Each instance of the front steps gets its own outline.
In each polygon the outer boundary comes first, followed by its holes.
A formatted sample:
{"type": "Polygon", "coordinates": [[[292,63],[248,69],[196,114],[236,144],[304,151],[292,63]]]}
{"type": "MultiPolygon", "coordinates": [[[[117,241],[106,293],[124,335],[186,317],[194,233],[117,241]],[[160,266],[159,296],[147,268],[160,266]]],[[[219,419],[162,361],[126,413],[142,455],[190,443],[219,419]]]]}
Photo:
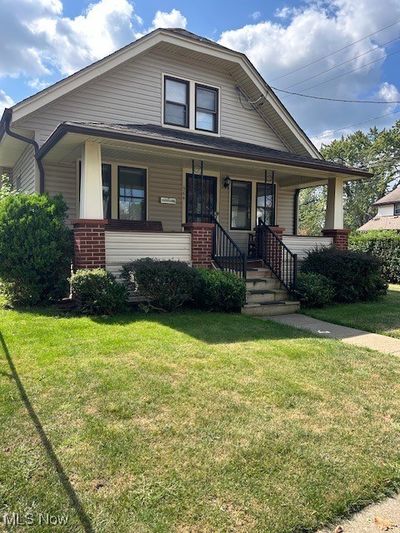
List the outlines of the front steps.
{"type": "Polygon", "coordinates": [[[291,300],[287,290],[283,287],[278,279],[273,274],[270,270],[258,262],[248,262],[246,285],[247,291],[246,304],[242,309],[242,313],[254,316],[272,316],[293,313],[299,310],[300,306],[300,302],[291,300]]]}

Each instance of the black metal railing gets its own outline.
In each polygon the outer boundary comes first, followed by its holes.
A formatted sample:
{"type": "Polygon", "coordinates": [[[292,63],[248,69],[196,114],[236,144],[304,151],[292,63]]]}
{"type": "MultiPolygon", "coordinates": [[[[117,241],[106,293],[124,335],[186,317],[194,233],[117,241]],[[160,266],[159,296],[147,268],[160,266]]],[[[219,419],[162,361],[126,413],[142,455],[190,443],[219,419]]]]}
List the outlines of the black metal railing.
{"type": "Polygon", "coordinates": [[[213,247],[212,254],[214,262],[221,270],[233,273],[243,279],[246,279],[246,258],[244,254],[217,220],[214,217],[213,222],[215,226],[213,234],[213,247]]]}
{"type": "Polygon", "coordinates": [[[289,249],[267,224],[259,218],[256,230],[256,239],[257,255],[271,270],[289,292],[295,292],[296,288],[297,262],[297,254],[292,253],[289,249]]]}

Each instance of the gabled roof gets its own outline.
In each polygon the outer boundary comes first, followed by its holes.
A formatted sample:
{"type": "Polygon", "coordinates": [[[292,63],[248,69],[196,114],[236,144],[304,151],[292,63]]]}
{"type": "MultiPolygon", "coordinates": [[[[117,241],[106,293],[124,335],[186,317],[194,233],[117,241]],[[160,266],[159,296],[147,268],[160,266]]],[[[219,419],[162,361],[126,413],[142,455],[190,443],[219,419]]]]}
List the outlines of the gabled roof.
{"type": "Polygon", "coordinates": [[[13,113],[13,122],[18,120],[48,104],[75,89],[157,45],[161,43],[171,44],[228,61],[240,68],[251,81],[257,94],[263,97],[265,102],[270,105],[264,106],[273,117],[275,123],[279,124],[287,138],[291,140],[290,144],[299,148],[290,151],[302,152],[318,159],[323,159],[320,153],[306,134],[300,127],[248,58],[244,54],[225,47],[215,42],[182,29],[157,29],[98,61],[93,63],[68,77],[29,97],[16,104],[11,108],[13,113]]]}
{"type": "Polygon", "coordinates": [[[381,217],[376,217],[370,220],[358,229],[357,231],[384,230],[396,230],[400,231],[400,216],[383,216],[381,217]]]}
{"type": "Polygon", "coordinates": [[[343,174],[350,176],[369,177],[370,173],[364,170],[351,168],[328,161],[315,159],[310,156],[303,156],[254,144],[244,142],[225,137],[219,137],[174,129],[152,124],[114,124],[95,122],[70,122],[61,123],[39,150],[38,157],[43,158],[67,133],[76,133],[105,138],[109,138],[170,148],[176,148],[193,152],[200,152],[211,153],[230,157],[288,165],[304,168],[343,174]]]}
{"type": "Polygon", "coordinates": [[[395,189],[380,199],[376,201],[373,205],[375,206],[391,204],[395,203],[400,202],[400,186],[395,189]]]}

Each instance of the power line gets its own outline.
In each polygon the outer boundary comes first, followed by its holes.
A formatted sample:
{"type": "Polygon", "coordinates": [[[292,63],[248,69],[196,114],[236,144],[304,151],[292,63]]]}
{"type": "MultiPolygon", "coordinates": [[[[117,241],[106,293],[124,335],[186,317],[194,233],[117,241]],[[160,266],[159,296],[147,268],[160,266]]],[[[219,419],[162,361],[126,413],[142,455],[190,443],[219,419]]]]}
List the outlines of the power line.
{"type": "Polygon", "coordinates": [[[275,91],[282,92],[286,94],[291,95],[298,96],[306,98],[319,100],[346,103],[350,103],[373,104],[384,104],[388,105],[393,104],[400,104],[400,101],[375,100],[368,100],[346,99],[341,99],[311,95],[289,91],[281,89],[274,87],[270,87],[275,91]]]}
{"type": "MultiPolygon", "coordinates": [[[[310,77],[302,80],[291,85],[284,89],[289,89],[298,85],[300,85],[305,82],[318,77],[324,74],[336,69],[357,59],[363,56],[367,55],[380,49],[377,45],[375,48],[366,51],[358,55],[357,55],[350,59],[338,64],[333,66],[310,77]]],[[[385,46],[399,40],[400,36],[395,38],[381,44],[380,46],[385,46]]],[[[379,59],[376,60],[379,61],[379,59]]],[[[382,59],[384,58],[379,58],[382,59]]]]}
{"type": "MultiPolygon", "coordinates": [[[[383,114],[375,117],[371,117],[367,120],[355,123],[349,124],[341,128],[338,128],[333,130],[329,130],[326,134],[327,135],[322,135],[322,137],[330,135],[339,131],[342,131],[350,128],[368,123],[372,121],[392,115],[400,113],[400,110],[392,112],[383,114]]],[[[309,134],[312,135],[318,135],[315,133],[313,134],[309,134]]]]}
{"type": "MultiPolygon", "coordinates": [[[[356,72],[370,65],[378,62],[382,60],[384,58],[379,58],[359,67],[352,69],[345,73],[340,74],[336,76],[329,78],[326,80],[305,88],[302,90],[309,90],[314,88],[325,84],[329,82],[340,78],[348,75],[354,72],[356,72]]],[[[397,51],[387,54],[384,59],[385,60],[389,57],[396,55],[400,53],[400,50],[397,50],[397,51]]]]}
{"type": "Polygon", "coordinates": [[[357,40],[352,42],[345,46],[319,58],[300,67],[292,71],[277,77],[271,80],[273,82],[279,79],[281,79],[304,69],[323,60],[344,50],[364,40],[385,30],[389,28],[394,26],[400,22],[398,19],[397,21],[365,36],[357,40]]]}

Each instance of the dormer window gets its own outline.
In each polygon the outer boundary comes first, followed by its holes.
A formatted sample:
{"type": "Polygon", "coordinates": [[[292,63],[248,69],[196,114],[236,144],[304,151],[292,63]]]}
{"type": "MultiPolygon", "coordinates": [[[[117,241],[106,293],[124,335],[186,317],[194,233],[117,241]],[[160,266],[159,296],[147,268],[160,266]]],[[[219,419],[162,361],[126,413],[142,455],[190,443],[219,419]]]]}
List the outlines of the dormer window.
{"type": "Polygon", "coordinates": [[[218,132],[218,89],[196,84],[196,104],[195,127],[196,129],[216,133],[218,132]]]}
{"type": "Polygon", "coordinates": [[[187,81],[165,76],[164,80],[165,84],[164,123],[171,125],[189,128],[189,82],[187,81]]]}

